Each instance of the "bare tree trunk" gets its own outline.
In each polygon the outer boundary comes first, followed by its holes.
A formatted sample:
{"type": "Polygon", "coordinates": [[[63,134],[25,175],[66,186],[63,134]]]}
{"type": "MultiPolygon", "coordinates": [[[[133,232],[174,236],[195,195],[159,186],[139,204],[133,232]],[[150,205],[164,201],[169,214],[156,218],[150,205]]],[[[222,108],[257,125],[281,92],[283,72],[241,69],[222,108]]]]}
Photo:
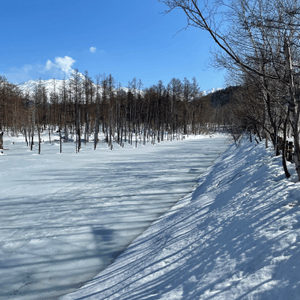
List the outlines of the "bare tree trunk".
{"type": "Polygon", "coordinates": [[[41,154],[41,140],[40,131],[40,127],[41,126],[37,125],[38,134],[39,146],[38,154],[41,154]]]}
{"type": "Polygon", "coordinates": [[[33,115],[34,115],[32,112],[31,125],[31,151],[33,150],[34,140],[34,120],[33,115]]]}
{"type": "Polygon", "coordinates": [[[25,125],[24,128],[24,133],[25,141],[27,145],[28,148],[29,143],[28,142],[27,135],[27,131],[25,125]]]}
{"type": "Polygon", "coordinates": [[[48,125],[49,137],[49,144],[51,144],[51,133],[50,124],[48,125]]]}
{"type": "Polygon", "coordinates": [[[3,149],[3,134],[5,133],[1,132],[0,135],[0,149],[3,149]]]}
{"type": "Polygon", "coordinates": [[[286,178],[289,178],[291,176],[287,168],[286,161],[286,137],[287,125],[289,117],[289,108],[288,111],[287,115],[285,119],[283,131],[284,135],[283,140],[282,159],[283,168],[285,173],[286,178]]]}
{"type": "Polygon", "coordinates": [[[60,144],[60,153],[62,153],[62,137],[61,130],[61,126],[60,124],[59,130],[60,144]]]}
{"type": "Polygon", "coordinates": [[[291,125],[293,130],[294,142],[295,151],[294,155],[294,159],[296,170],[298,177],[299,182],[300,180],[300,155],[299,132],[298,126],[299,120],[299,109],[298,104],[299,104],[296,99],[295,90],[295,85],[294,81],[292,61],[290,45],[289,40],[285,39],[284,47],[284,51],[286,63],[286,66],[288,70],[289,74],[289,89],[291,100],[290,99],[291,102],[289,107],[291,114],[291,125]]]}

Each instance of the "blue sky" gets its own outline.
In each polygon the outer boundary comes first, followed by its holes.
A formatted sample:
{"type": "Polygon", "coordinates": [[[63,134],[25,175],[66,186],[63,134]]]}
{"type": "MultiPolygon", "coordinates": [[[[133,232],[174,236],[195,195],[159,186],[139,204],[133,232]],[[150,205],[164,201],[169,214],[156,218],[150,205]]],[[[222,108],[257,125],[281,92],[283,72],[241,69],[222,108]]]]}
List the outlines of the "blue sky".
{"type": "Polygon", "coordinates": [[[1,39],[0,55],[1,59],[0,68],[0,75],[5,75],[10,82],[19,83],[38,78],[47,79],[54,78],[61,79],[69,74],[72,69],[76,68],[83,73],[86,69],[93,79],[98,74],[112,74],[114,78],[124,86],[135,77],[142,80],[145,88],[161,80],[167,85],[173,77],[182,79],[186,77],[191,80],[195,76],[202,90],[224,86],[224,73],[216,70],[209,66],[210,50],[216,47],[207,33],[195,28],[189,28],[178,33],[186,24],[186,19],[182,11],[177,11],[164,15],[165,5],[155,0],[112,0],[108,1],[100,0],[11,0],[2,2],[0,13],[1,39]]]}

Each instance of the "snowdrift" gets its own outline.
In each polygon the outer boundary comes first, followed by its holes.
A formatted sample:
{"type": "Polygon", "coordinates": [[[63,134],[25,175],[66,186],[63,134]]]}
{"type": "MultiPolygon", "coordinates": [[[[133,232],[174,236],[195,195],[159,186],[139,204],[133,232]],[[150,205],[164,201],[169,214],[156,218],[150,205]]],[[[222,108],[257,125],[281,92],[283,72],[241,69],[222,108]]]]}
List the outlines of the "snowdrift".
{"type": "Polygon", "coordinates": [[[186,299],[299,299],[300,291],[300,229],[299,184],[296,180],[292,164],[287,165],[294,176],[286,180],[282,169],[280,157],[274,157],[272,149],[265,149],[263,143],[257,145],[245,141],[237,148],[233,145],[224,153],[217,160],[199,179],[197,188],[181,200],[167,213],[162,216],[155,222],[140,236],[107,268],[85,286],[73,293],[63,297],[64,300],[71,299],[186,299]]]}

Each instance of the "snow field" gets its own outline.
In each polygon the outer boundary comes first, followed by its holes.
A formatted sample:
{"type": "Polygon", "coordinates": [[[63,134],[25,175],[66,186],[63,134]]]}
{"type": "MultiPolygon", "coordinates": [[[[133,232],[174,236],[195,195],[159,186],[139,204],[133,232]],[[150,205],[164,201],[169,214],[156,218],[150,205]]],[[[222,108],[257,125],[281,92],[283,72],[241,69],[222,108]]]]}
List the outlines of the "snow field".
{"type": "Polygon", "coordinates": [[[265,149],[263,141],[259,146],[245,140],[238,149],[233,144],[199,179],[197,188],[178,202],[167,212],[161,216],[141,235],[109,266],[86,285],[77,291],[61,298],[62,300],[85,299],[116,299],[120,300],[165,299],[203,300],[208,299],[220,300],[237,299],[280,299],[291,300],[300,299],[300,195],[299,191],[300,183],[296,181],[295,167],[288,162],[288,167],[293,175],[290,179],[286,179],[282,169],[280,157],[274,157],[272,149],[265,149]]]}
{"type": "Polygon", "coordinates": [[[23,137],[4,136],[4,151],[0,158],[0,181],[1,185],[0,204],[0,299],[32,300],[37,299],[54,299],[79,288],[87,281],[95,276],[108,265],[147,227],[178,200],[193,189],[197,176],[210,166],[219,154],[227,148],[226,137],[192,137],[182,141],[166,142],[155,145],[140,146],[136,149],[127,143],[123,149],[115,145],[113,151],[108,150],[106,143],[99,143],[99,148],[94,152],[92,143],[83,146],[80,153],[75,154],[75,143],[63,143],[63,153],[59,154],[59,141],[56,136],[50,145],[44,132],[41,156],[37,154],[37,143],[32,152],[26,146],[23,137]]]}

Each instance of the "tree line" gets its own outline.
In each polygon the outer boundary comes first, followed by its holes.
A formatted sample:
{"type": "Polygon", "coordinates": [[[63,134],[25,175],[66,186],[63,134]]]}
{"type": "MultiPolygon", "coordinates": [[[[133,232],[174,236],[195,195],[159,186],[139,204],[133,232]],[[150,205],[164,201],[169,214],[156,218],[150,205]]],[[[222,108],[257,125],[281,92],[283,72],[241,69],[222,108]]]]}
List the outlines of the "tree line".
{"type": "Polygon", "coordinates": [[[168,6],[167,14],[177,8],[181,9],[187,17],[189,26],[197,27],[210,35],[218,47],[214,54],[214,62],[218,67],[225,68],[229,74],[229,78],[241,87],[235,93],[234,99],[230,104],[225,106],[221,109],[228,122],[232,124],[231,129],[235,134],[245,131],[259,139],[266,139],[266,146],[270,140],[277,156],[282,149],[282,162],[286,177],[290,177],[286,164],[286,147],[281,145],[286,145],[287,137],[292,137],[294,146],[293,159],[297,173],[300,180],[300,146],[299,142],[300,84],[300,4],[298,0],[231,0],[227,1],[213,0],[198,1],[194,0],[159,0],[168,6]]]}
{"type": "Polygon", "coordinates": [[[50,144],[54,132],[59,135],[61,152],[65,142],[74,141],[76,145],[76,152],[80,151],[82,144],[92,142],[95,150],[99,141],[100,132],[111,150],[114,142],[123,147],[126,142],[132,144],[152,142],[151,143],[182,138],[189,134],[198,134],[220,125],[216,118],[215,110],[209,98],[203,97],[195,78],[190,81],[185,77],[183,81],[173,78],[165,87],[162,81],[148,88],[143,88],[141,80],[133,79],[126,89],[117,84],[112,75],[98,75],[94,81],[86,71],[83,76],[78,70],[74,70],[69,79],[60,81],[53,79],[51,88],[49,92],[42,80],[37,81],[32,92],[22,92],[19,87],[8,82],[4,77],[0,77],[0,132],[6,130],[16,135],[23,134],[28,147],[32,150],[35,142],[35,136],[38,141],[38,150],[41,154],[42,137],[40,133],[48,131],[50,144]]]}

